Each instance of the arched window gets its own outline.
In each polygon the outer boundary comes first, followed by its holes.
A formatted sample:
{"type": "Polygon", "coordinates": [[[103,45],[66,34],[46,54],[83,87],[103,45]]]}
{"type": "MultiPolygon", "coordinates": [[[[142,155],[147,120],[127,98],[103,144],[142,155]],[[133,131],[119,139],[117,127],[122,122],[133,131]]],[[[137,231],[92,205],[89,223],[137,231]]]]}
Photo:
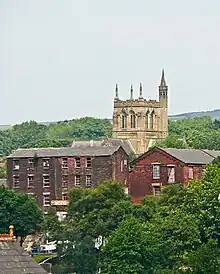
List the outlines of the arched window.
{"type": "Polygon", "coordinates": [[[154,111],[152,111],[152,113],[150,115],[150,129],[153,129],[154,127],[154,111]]]}
{"type": "Polygon", "coordinates": [[[122,111],[122,128],[127,128],[127,116],[125,111],[122,111]]]}
{"type": "Polygon", "coordinates": [[[149,109],[146,113],[145,118],[145,128],[148,129],[149,127],[149,109]]]}
{"type": "Polygon", "coordinates": [[[132,111],[131,110],[130,114],[131,128],[136,128],[136,116],[134,112],[132,111]]]}

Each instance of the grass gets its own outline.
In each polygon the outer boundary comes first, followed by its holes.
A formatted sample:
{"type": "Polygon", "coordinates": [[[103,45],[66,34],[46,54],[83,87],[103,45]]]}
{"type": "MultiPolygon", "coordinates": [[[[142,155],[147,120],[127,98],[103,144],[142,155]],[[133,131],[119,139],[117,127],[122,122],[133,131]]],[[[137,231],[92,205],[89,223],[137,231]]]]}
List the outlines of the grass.
{"type": "Polygon", "coordinates": [[[46,259],[48,258],[52,259],[50,258],[55,258],[56,256],[57,255],[49,254],[41,254],[33,256],[33,259],[38,263],[40,263],[46,259]]]}

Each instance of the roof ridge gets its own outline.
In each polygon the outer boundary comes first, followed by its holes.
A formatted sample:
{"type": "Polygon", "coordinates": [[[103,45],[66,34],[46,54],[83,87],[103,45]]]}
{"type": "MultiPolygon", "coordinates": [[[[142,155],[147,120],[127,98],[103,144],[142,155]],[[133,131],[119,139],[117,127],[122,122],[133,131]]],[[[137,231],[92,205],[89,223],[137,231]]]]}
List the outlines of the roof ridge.
{"type": "MultiPolygon", "coordinates": [[[[216,157],[215,157],[203,149],[201,149],[202,152],[208,155],[214,159],[216,159],[216,157]]],[[[216,152],[218,151],[215,150],[211,150],[216,152]]]]}

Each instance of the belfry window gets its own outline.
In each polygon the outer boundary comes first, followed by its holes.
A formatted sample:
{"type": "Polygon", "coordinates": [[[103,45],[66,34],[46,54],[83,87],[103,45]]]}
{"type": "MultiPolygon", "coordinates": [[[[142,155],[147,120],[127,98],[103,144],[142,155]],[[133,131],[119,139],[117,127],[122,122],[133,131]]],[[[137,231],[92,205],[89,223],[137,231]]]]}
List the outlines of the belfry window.
{"type": "Polygon", "coordinates": [[[148,129],[149,127],[149,111],[146,112],[145,121],[145,128],[148,129]]]}
{"type": "Polygon", "coordinates": [[[154,127],[154,111],[152,111],[152,113],[150,115],[150,129],[153,129],[154,127]]]}
{"type": "Polygon", "coordinates": [[[127,116],[125,112],[122,112],[122,128],[126,128],[127,126],[127,116]]]}
{"type": "Polygon", "coordinates": [[[130,116],[131,122],[131,128],[136,128],[136,117],[134,112],[132,111],[130,116]]]}

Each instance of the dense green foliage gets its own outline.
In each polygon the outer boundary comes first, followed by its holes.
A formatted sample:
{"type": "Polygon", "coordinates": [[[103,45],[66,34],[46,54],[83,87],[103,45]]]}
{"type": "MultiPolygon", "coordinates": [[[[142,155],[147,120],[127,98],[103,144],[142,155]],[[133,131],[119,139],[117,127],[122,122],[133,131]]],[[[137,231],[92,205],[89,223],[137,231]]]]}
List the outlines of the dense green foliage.
{"type": "Polygon", "coordinates": [[[13,224],[15,228],[15,235],[22,237],[22,238],[31,233],[39,231],[43,216],[41,211],[34,199],[25,194],[14,192],[16,191],[1,186],[0,189],[0,233],[8,233],[9,225],[13,224]]]}
{"type": "MultiPolygon", "coordinates": [[[[59,264],[64,267],[73,267],[77,273],[95,273],[101,267],[101,273],[139,274],[150,273],[154,274],[165,273],[196,273],[200,274],[211,273],[219,273],[220,261],[220,203],[219,199],[220,189],[220,166],[218,161],[208,166],[201,181],[193,180],[186,189],[182,184],[175,184],[164,188],[160,196],[152,197],[146,197],[140,205],[133,204],[129,197],[124,193],[123,186],[116,182],[107,182],[94,189],[71,189],[69,196],[70,202],[68,209],[68,217],[61,225],[66,229],[59,230],[59,237],[62,241],[58,249],[59,264]]],[[[51,231],[55,230],[50,226],[51,231]]]]}
{"type": "MultiPolygon", "coordinates": [[[[112,125],[110,121],[106,119],[98,119],[87,117],[75,119],[68,121],[62,121],[45,125],[39,124],[33,121],[27,122],[14,126],[10,129],[0,131],[0,155],[8,155],[13,150],[18,148],[41,147],[56,147],[69,146],[73,140],[92,140],[104,139],[106,136],[111,137],[112,125]]],[[[194,148],[213,149],[220,150],[220,121],[216,120],[213,121],[210,117],[201,117],[197,118],[191,118],[177,121],[169,120],[169,136],[166,140],[159,144],[160,146],[181,148],[190,147],[194,148]]]]}
{"type": "Polygon", "coordinates": [[[188,147],[200,149],[211,149],[220,150],[220,120],[213,120],[209,117],[199,117],[197,118],[189,118],[187,119],[174,121],[170,120],[169,123],[169,137],[164,141],[158,144],[161,146],[167,147],[182,148],[186,148],[188,147]]]}
{"type": "Polygon", "coordinates": [[[23,124],[13,126],[11,129],[0,131],[0,155],[8,155],[13,150],[18,148],[41,147],[56,147],[69,146],[73,140],[87,140],[94,139],[92,140],[102,139],[107,136],[111,136],[112,125],[109,120],[105,119],[100,119],[85,117],[86,118],[75,119],[68,121],[59,122],[46,125],[39,124],[34,121],[27,122],[21,123],[23,124]]]}
{"type": "Polygon", "coordinates": [[[2,164],[0,167],[0,180],[2,178],[6,178],[7,174],[7,169],[6,162],[4,161],[0,164],[2,164]]]}

